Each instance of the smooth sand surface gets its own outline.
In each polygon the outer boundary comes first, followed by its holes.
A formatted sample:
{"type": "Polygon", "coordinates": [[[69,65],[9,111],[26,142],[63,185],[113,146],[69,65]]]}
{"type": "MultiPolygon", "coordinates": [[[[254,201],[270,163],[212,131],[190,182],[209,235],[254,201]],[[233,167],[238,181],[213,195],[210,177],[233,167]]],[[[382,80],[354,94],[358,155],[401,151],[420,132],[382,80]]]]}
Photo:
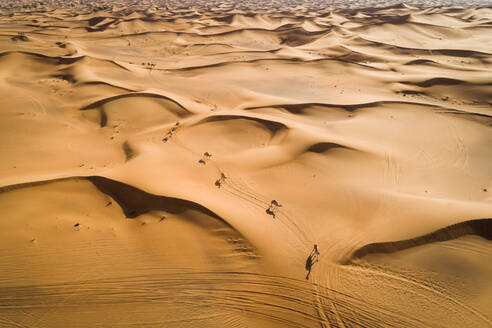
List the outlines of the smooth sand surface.
{"type": "Polygon", "coordinates": [[[403,327],[492,327],[492,9],[448,7],[420,9],[404,5],[375,9],[339,9],[310,3],[212,2],[152,4],[113,3],[108,9],[48,1],[36,8],[1,5],[0,25],[0,327],[403,327]],[[316,243],[320,253],[307,278],[306,261],[316,243]]]}

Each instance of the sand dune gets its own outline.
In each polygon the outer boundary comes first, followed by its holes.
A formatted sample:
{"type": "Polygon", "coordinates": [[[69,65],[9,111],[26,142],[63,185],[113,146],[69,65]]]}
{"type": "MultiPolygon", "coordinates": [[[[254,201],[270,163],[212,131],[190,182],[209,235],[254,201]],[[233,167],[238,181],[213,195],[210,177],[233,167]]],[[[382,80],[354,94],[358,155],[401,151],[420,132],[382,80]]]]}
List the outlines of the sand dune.
{"type": "Polygon", "coordinates": [[[351,255],[349,260],[358,259],[368,255],[368,254],[381,253],[392,253],[411,248],[423,245],[427,243],[441,242],[458,238],[467,235],[476,235],[484,238],[488,240],[492,240],[491,227],[492,219],[479,219],[475,220],[465,221],[438,230],[429,234],[417,237],[413,239],[395,242],[369,244],[357,250],[351,255]]]}
{"type": "Polygon", "coordinates": [[[34,6],[16,2],[0,5],[0,209],[0,327],[492,327],[491,241],[492,192],[492,66],[491,9],[475,1],[462,8],[449,1],[438,7],[430,4],[352,1],[314,2],[183,2],[89,3],[44,1],[34,6]],[[316,243],[320,253],[307,278],[306,261],[316,243]]]}

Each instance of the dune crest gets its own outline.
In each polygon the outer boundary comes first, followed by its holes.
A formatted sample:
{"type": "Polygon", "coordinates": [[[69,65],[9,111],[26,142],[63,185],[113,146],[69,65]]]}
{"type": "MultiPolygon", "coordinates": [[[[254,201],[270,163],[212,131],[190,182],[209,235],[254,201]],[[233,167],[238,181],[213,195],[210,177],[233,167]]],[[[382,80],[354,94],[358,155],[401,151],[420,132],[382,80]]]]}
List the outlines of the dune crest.
{"type": "Polygon", "coordinates": [[[358,249],[351,255],[351,260],[362,258],[370,254],[387,253],[392,253],[415,247],[421,246],[429,243],[442,242],[458,238],[467,235],[476,235],[488,240],[492,240],[492,219],[477,219],[462,222],[446,227],[422,236],[411,239],[399,241],[383,243],[377,243],[369,244],[358,249]]]}

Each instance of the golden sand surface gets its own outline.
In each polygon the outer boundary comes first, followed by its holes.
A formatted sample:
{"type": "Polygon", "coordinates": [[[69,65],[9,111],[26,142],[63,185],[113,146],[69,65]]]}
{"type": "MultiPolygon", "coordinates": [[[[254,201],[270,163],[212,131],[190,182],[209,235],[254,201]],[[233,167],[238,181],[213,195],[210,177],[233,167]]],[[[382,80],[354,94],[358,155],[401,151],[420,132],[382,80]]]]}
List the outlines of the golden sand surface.
{"type": "Polygon", "coordinates": [[[334,8],[322,3],[300,2],[99,2],[37,2],[36,6],[15,1],[0,5],[0,327],[266,327],[368,327],[474,327],[492,327],[492,8],[420,7],[401,5],[379,8],[334,8]],[[305,267],[310,254],[311,275],[305,267]]]}

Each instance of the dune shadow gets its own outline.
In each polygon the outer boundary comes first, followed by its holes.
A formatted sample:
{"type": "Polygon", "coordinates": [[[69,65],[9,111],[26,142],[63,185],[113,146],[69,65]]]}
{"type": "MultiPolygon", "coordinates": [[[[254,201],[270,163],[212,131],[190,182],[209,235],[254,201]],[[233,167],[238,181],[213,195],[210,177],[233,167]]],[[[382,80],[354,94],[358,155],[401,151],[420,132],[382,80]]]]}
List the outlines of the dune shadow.
{"type": "Polygon", "coordinates": [[[149,193],[127,184],[99,176],[93,176],[86,178],[91,182],[102,192],[113,198],[119,205],[127,218],[134,218],[153,210],[164,210],[167,212],[175,214],[181,214],[187,211],[192,210],[197,211],[225,222],[222,218],[202,205],[189,201],[177,198],[155,195],[149,193]]]}
{"type": "Polygon", "coordinates": [[[353,260],[360,259],[371,254],[389,254],[415,247],[427,244],[446,241],[458,238],[467,235],[477,235],[492,242],[492,219],[488,218],[478,219],[470,220],[451,225],[427,234],[410,239],[390,242],[371,243],[360,248],[351,254],[350,258],[342,264],[350,264],[353,260]]]}

